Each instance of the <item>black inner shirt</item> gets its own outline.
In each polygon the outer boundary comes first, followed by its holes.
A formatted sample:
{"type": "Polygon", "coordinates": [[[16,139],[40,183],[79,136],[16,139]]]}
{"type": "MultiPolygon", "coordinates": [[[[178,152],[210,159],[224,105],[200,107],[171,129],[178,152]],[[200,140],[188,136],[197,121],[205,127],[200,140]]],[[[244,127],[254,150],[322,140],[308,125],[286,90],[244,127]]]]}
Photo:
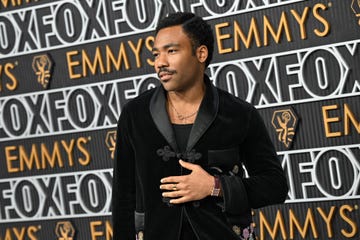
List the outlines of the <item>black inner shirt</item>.
{"type": "MultiPolygon", "coordinates": [[[[193,124],[173,124],[173,127],[177,144],[179,152],[181,153],[185,152],[187,145],[188,140],[193,124]]],[[[182,223],[181,231],[180,240],[197,240],[197,238],[186,216],[183,216],[182,223]]]]}
{"type": "Polygon", "coordinates": [[[186,149],[188,139],[192,128],[193,124],[173,124],[173,127],[177,144],[178,148],[179,148],[179,152],[183,153],[186,149]]]}

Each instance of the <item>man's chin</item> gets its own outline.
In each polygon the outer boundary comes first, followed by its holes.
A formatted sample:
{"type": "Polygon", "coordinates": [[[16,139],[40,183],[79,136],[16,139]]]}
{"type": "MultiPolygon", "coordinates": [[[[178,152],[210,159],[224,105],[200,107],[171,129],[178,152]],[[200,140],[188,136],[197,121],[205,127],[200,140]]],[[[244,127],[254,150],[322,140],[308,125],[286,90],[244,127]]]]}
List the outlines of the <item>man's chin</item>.
{"type": "Polygon", "coordinates": [[[170,82],[168,81],[160,81],[163,87],[166,91],[173,91],[174,89],[174,88],[170,82]]]}

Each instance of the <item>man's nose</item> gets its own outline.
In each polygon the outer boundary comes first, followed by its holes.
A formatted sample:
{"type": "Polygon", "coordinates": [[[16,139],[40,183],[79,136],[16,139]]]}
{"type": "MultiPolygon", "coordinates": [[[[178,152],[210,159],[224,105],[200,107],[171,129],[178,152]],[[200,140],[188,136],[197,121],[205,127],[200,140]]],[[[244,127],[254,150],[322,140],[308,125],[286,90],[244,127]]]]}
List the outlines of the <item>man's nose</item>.
{"type": "Polygon", "coordinates": [[[155,61],[155,65],[157,69],[158,68],[167,67],[168,65],[168,60],[166,56],[166,54],[159,54],[159,55],[155,61]]]}

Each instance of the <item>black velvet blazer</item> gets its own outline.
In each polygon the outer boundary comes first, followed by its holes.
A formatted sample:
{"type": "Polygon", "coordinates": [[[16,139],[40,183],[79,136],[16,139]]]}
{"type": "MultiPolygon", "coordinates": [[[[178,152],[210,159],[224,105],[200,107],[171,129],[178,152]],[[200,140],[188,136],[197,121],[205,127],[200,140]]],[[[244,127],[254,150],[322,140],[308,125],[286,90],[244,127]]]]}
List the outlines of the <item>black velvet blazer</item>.
{"type": "Polygon", "coordinates": [[[123,109],[118,124],[116,155],[114,164],[112,209],[113,219],[113,239],[120,240],[134,240],[136,232],[143,231],[145,240],[178,240],[183,217],[188,218],[198,238],[202,240],[239,239],[239,230],[249,225],[251,218],[251,208],[257,208],[272,204],[281,203],[285,200],[288,190],[286,178],[266,129],[260,116],[255,108],[248,103],[237,98],[228,93],[213,86],[205,75],[206,91],[188,141],[186,152],[179,153],[173,130],[166,111],[166,96],[165,91],[161,86],[148,91],[126,104],[123,109]],[[172,205],[162,197],[160,187],[160,179],[168,176],[185,174],[189,173],[186,169],[182,169],[178,162],[179,158],[200,165],[210,173],[219,175],[222,184],[223,198],[209,197],[202,200],[179,205],[172,205]],[[249,176],[244,178],[243,165],[249,176]]]}

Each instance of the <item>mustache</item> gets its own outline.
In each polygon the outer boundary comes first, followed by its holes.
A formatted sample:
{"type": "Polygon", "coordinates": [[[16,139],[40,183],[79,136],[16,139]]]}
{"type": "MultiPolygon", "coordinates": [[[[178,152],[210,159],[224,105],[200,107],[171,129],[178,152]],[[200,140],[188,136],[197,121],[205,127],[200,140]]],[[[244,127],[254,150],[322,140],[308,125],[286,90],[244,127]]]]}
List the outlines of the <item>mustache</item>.
{"type": "Polygon", "coordinates": [[[175,74],[176,72],[176,70],[172,70],[165,67],[161,67],[158,72],[157,74],[160,79],[160,74],[164,73],[171,74],[175,74]]]}

